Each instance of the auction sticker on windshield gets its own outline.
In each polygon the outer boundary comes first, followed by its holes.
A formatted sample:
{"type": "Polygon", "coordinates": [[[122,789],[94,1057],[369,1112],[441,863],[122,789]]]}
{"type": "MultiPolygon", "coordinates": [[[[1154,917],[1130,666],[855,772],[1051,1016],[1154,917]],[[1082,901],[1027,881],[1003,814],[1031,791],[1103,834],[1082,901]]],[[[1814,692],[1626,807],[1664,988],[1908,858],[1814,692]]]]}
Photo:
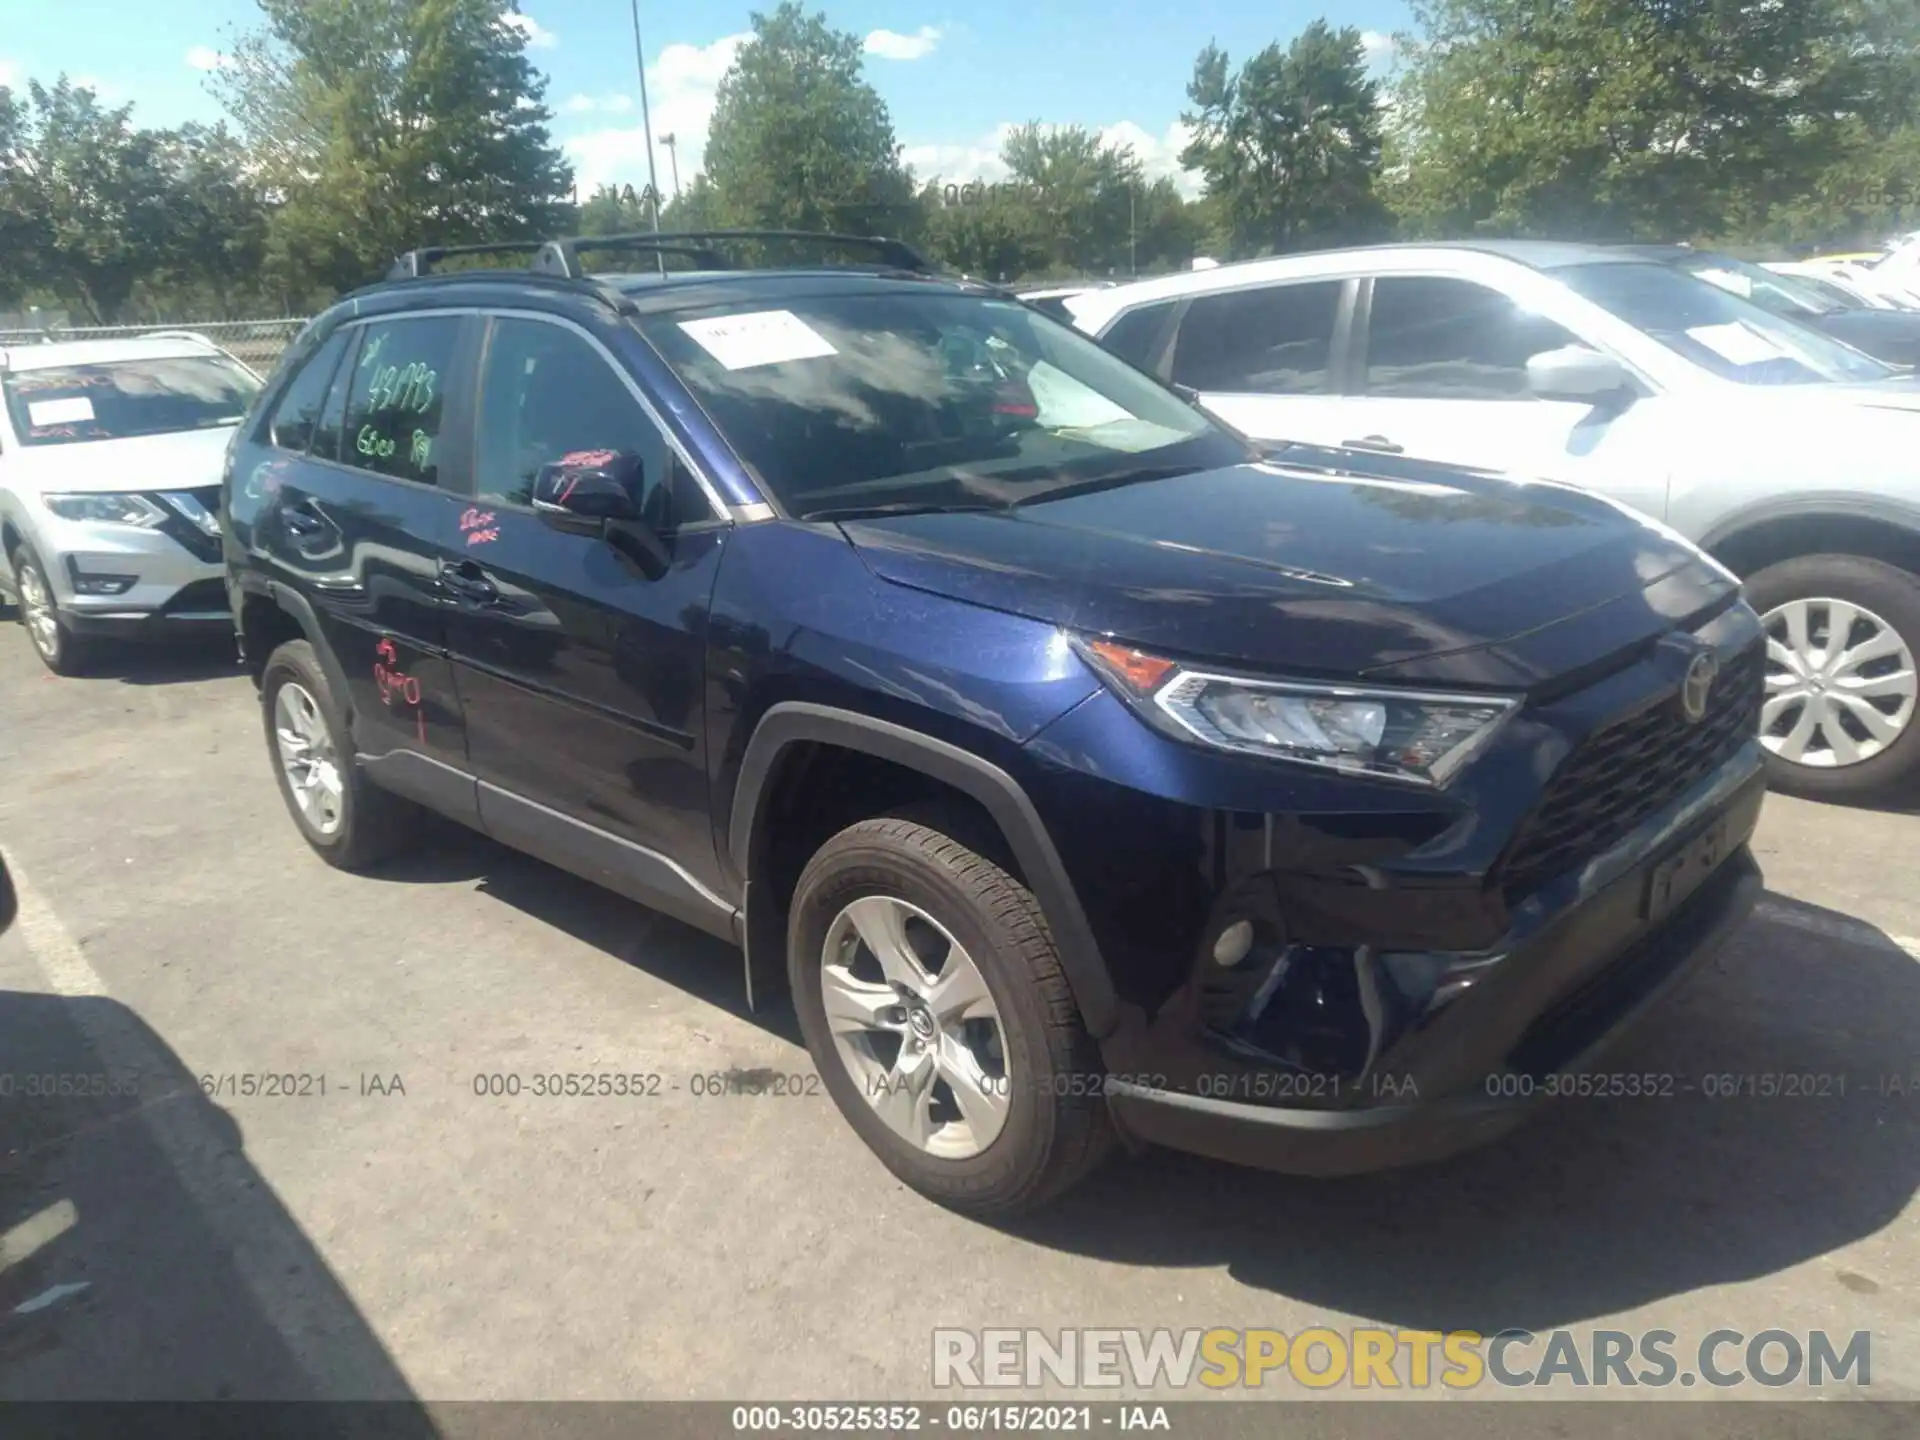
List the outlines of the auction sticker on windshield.
{"type": "Polygon", "coordinates": [[[834,346],[790,311],[775,310],[680,322],[680,328],[730,371],[838,354],[834,346]]]}
{"type": "Polygon", "coordinates": [[[1756,364],[1781,358],[1786,352],[1766,336],[1744,324],[1734,322],[1713,325],[1693,327],[1686,332],[1690,338],[1707,347],[1734,365],[1756,364]]]}
{"type": "Polygon", "coordinates": [[[86,422],[94,420],[94,411],[90,398],[78,397],[28,403],[29,424],[35,428],[86,422]]]}

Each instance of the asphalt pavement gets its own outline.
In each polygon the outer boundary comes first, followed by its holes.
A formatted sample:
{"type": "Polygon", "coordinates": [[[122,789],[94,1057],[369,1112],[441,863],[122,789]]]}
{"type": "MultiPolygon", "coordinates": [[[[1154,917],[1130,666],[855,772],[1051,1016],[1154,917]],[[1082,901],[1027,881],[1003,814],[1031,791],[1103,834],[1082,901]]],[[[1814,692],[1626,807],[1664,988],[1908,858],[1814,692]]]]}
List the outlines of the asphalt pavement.
{"type": "MultiPolygon", "coordinates": [[[[1717,962],[1622,1044],[1609,1068],[1678,1075],[1692,1087],[1657,1099],[1568,1101],[1492,1148],[1423,1170],[1336,1181],[1293,1180],[1166,1154],[1119,1161],[1045,1215],[995,1227],[948,1214],[898,1185],[812,1087],[740,1096],[723,1076],[806,1076],[813,1069],[788,1016],[747,1013],[737,954],[693,931],[450,825],[376,878],[338,874],[311,856],[285,815],[270,772],[253,688],[220,651],[125,655],[84,680],[49,677],[12,626],[0,626],[0,837],[23,897],[20,923],[1,942],[0,1228],[0,1398],[932,1399],[933,1328],[1218,1327],[1676,1331],[1685,1347],[1712,1330],[1873,1333],[1871,1382],[1830,1385],[1821,1396],[1920,1401],[1920,817],[1769,798],[1756,847],[1771,888],[1758,914],[1717,962]],[[534,1075],[659,1076],[658,1093],[548,1096],[531,1094],[534,1075]],[[1705,1077],[1789,1075],[1833,1081],[1708,1095],[1705,1077]],[[84,1077],[66,1096],[25,1093],[41,1075],[84,1077]]],[[[1886,1414],[1851,1405],[1847,1433],[1906,1433],[1886,1414]]],[[[1747,1385],[1736,1399],[1814,1398],[1747,1385]]],[[[1637,1399],[1699,1399],[1675,1387],[1637,1399]]]]}

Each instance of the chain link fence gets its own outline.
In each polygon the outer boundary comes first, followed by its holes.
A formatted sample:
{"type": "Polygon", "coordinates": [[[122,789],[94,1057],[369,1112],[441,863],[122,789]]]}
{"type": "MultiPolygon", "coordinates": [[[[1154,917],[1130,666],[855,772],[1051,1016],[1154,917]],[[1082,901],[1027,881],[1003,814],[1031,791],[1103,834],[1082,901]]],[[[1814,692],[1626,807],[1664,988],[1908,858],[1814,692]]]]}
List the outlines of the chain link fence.
{"type": "Polygon", "coordinates": [[[152,325],[82,327],[52,326],[41,329],[0,330],[0,347],[55,342],[191,336],[205,340],[225,350],[264,376],[272,369],[283,352],[308,321],[304,317],[280,319],[152,325]]]}

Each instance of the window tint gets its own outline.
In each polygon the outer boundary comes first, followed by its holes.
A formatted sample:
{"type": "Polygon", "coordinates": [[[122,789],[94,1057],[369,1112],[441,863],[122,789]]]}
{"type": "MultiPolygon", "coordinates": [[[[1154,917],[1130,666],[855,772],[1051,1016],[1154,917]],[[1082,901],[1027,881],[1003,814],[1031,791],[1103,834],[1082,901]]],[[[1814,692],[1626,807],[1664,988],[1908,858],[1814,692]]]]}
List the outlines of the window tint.
{"type": "Polygon", "coordinates": [[[1160,338],[1167,316],[1177,302],[1168,301],[1134,309],[1120,316],[1100,338],[1101,344],[1113,353],[1142,369],[1152,369],[1153,353],[1160,338]]]}
{"type": "Polygon", "coordinates": [[[1321,281],[1201,296],[1192,302],[1182,322],[1174,354],[1173,380],[1201,391],[1280,394],[1311,394],[1327,392],[1342,281],[1321,281]]]}
{"type": "Polygon", "coordinates": [[[485,359],[481,385],[479,441],[475,464],[477,497],[508,504],[528,505],[538,470],[565,457],[591,451],[629,452],[640,456],[645,493],[637,497],[642,513],[657,530],[707,516],[709,511],[660,430],[607,361],[591,344],[569,329],[545,322],[505,318],[495,320],[485,359]]]}
{"type": "Polygon", "coordinates": [[[344,462],[378,474],[432,485],[438,480],[437,450],[444,409],[444,391],[450,374],[461,323],[457,317],[432,317],[372,323],[367,327],[350,376],[342,437],[344,462]]]}
{"type": "Polygon", "coordinates": [[[1469,281],[1434,277],[1400,277],[1375,280],[1367,345],[1366,392],[1376,396],[1447,399],[1529,399],[1525,365],[1531,355],[1582,343],[1560,325],[1525,311],[1505,295],[1469,281]]]}
{"type": "Polygon", "coordinates": [[[269,422],[268,441],[276,447],[304,453],[311,444],[318,425],[329,385],[346,344],[346,332],[336,331],[305,363],[283,394],[269,422]]]}
{"type": "Polygon", "coordinates": [[[348,390],[356,374],[355,359],[365,330],[357,327],[346,332],[345,358],[335,369],[325,399],[310,454],[317,458],[338,461],[351,457],[344,439],[345,415],[348,390]]]}

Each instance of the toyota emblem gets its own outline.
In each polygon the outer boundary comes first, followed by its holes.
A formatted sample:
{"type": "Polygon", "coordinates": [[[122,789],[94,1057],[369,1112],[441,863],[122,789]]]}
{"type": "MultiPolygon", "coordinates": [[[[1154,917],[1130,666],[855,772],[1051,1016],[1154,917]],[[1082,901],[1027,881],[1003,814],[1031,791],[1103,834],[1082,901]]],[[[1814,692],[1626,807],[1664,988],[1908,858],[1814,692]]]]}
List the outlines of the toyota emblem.
{"type": "Polygon", "coordinates": [[[1680,695],[1682,712],[1689,723],[1699,724],[1706,715],[1711,690],[1719,670],[1719,663],[1713,654],[1704,652],[1694,656],[1687,668],[1680,695]]]}

